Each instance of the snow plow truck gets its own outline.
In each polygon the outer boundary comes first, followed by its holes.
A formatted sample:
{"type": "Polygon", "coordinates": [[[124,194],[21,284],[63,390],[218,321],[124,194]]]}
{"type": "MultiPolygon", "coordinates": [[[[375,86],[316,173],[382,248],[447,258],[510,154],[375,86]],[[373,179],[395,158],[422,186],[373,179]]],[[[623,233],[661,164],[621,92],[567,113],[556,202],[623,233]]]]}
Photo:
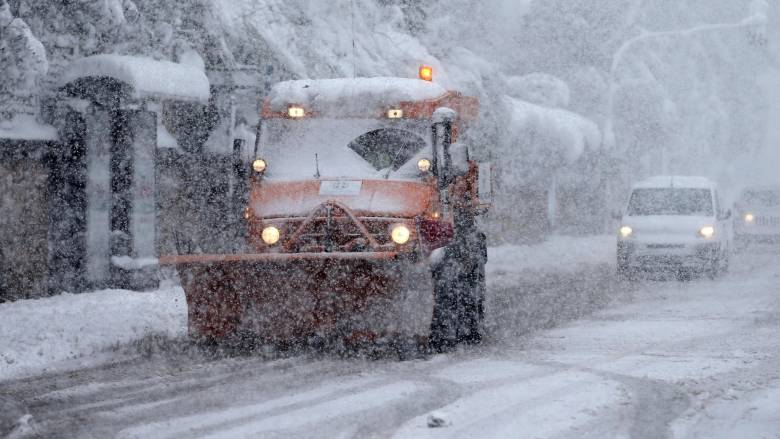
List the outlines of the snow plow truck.
{"type": "Polygon", "coordinates": [[[440,351],[459,343],[473,343],[481,341],[485,289],[486,237],[478,228],[477,215],[487,210],[492,189],[490,164],[472,161],[459,136],[478,115],[479,100],[442,88],[421,68],[422,78],[357,78],[285,81],[274,85],[264,102],[254,150],[246,162],[249,173],[243,216],[247,250],[238,254],[180,254],[160,257],[161,265],[175,266],[186,294],[189,336],[217,342],[248,335],[274,344],[318,339],[349,344],[385,344],[406,350],[410,348],[440,351]]]}

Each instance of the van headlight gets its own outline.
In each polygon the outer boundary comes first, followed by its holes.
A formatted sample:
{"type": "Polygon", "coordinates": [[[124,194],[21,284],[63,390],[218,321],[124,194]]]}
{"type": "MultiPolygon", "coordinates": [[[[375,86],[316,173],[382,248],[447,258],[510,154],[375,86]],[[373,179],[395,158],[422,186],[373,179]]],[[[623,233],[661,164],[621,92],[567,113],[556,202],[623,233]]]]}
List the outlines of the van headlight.
{"type": "Polygon", "coordinates": [[[715,234],[715,228],[712,226],[704,226],[698,232],[700,236],[706,239],[708,239],[712,238],[715,234]]]}
{"type": "Polygon", "coordinates": [[[621,226],[619,230],[619,234],[621,238],[625,239],[630,237],[633,233],[633,229],[631,227],[627,226],[621,226]]]}
{"type": "Polygon", "coordinates": [[[755,217],[754,214],[750,213],[746,213],[743,218],[745,223],[752,223],[755,221],[755,217]]]}

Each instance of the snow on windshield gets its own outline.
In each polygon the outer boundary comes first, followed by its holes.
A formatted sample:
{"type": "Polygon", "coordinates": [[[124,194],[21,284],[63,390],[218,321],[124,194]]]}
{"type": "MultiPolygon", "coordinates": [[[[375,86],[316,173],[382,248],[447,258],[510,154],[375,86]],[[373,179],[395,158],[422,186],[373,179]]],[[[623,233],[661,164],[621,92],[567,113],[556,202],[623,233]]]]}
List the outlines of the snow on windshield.
{"type": "Polygon", "coordinates": [[[407,131],[395,128],[384,128],[371,131],[360,136],[348,144],[349,148],[356,152],[378,170],[390,168],[397,170],[420,150],[426,146],[425,140],[421,137],[407,131]]]}
{"type": "Polygon", "coordinates": [[[265,178],[283,180],[313,179],[316,174],[323,178],[384,178],[390,172],[390,177],[398,179],[417,178],[418,174],[413,158],[424,156],[429,149],[426,133],[427,123],[423,121],[409,120],[391,122],[372,119],[307,119],[301,120],[269,119],[263,121],[259,154],[268,164],[265,178]]]}
{"type": "Polygon", "coordinates": [[[628,206],[628,215],[636,216],[667,215],[710,216],[714,213],[710,189],[692,188],[641,188],[633,190],[628,206]]]}

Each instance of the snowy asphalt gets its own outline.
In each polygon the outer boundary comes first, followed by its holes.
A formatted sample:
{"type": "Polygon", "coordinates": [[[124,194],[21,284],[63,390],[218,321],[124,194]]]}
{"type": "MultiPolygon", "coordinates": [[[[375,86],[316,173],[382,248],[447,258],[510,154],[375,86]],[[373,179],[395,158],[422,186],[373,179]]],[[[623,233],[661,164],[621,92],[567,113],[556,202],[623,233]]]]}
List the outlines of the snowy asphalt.
{"type": "Polygon", "coordinates": [[[776,250],[766,249],[735,257],[731,273],[719,280],[698,279],[688,282],[646,280],[635,285],[616,280],[609,265],[582,272],[520,276],[512,287],[492,287],[488,304],[488,328],[492,337],[485,345],[402,363],[393,359],[341,358],[329,352],[278,353],[261,351],[249,356],[210,359],[178,340],[150,338],[123,349],[136,354],[104,366],[0,383],[0,428],[13,428],[32,437],[511,437],[768,437],[780,437],[780,266],[776,250]]]}

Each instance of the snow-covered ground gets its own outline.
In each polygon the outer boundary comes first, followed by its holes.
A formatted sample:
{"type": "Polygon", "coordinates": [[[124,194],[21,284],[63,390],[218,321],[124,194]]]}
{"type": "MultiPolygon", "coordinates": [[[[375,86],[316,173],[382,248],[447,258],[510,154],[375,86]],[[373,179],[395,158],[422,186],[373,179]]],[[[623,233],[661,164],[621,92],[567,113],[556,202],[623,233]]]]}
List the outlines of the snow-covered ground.
{"type": "MultiPolygon", "coordinates": [[[[110,360],[117,346],[157,335],[173,338],[183,337],[186,332],[186,304],[183,291],[178,286],[167,286],[155,291],[139,293],[131,291],[107,290],[81,294],[65,294],[44,299],[19,301],[0,305],[0,380],[83,367],[110,360]]],[[[546,273],[577,269],[611,260],[614,250],[614,237],[596,236],[586,238],[554,237],[544,243],[531,246],[506,246],[490,249],[488,274],[493,289],[512,283],[516,285],[522,272],[546,273]]]]}
{"type": "Polygon", "coordinates": [[[544,243],[537,245],[506,245],[489,248],[488,255],[487,277],[489,285],[495,287],[504,287],[516,285],[520,277],[526,276],[530,273],[575,273],[599,265],[615,265],[615,236],[606,236],[600,235],[584,237],[575,237],[559,235],[553,235],[544,243]]]}
{"type": "MultiPolygon", "coordinates": [[[[718,280],[697,279],[687,282],[646,280],[636,285],[614,280],[610,287],[626,301],[556,328],[491,341],[481,346],[407,362],[384,359],[340,358],[318,352],[276,356],[252,355],[244,357],[200,359],[168,352],[113,365],[0,383],[0,424],[11,419],[35,435],[54,432],[65,437],[438,437],[518,437],[597,438],[610,437],[777,438],[780,431],[780,340],[780,267],[776,264],[779,250],[768,248],[734,256],[731,273],[718,280]]],[[[544,321],[546,309],[523,318],[544,321]]]]}
{"type": "Polygon", "coordinates": [[[64,294],[43,299],[27,300],[0,304],[0,381],[16,377],[27,376],[64,369],[74,369],[110,360],[112,348],[152,335],[179,337],[186,333],[186,305],[181,288],[171,286],[151,292],[136,292],[120,290],[106,290],[81,294],[64,294]]]}

